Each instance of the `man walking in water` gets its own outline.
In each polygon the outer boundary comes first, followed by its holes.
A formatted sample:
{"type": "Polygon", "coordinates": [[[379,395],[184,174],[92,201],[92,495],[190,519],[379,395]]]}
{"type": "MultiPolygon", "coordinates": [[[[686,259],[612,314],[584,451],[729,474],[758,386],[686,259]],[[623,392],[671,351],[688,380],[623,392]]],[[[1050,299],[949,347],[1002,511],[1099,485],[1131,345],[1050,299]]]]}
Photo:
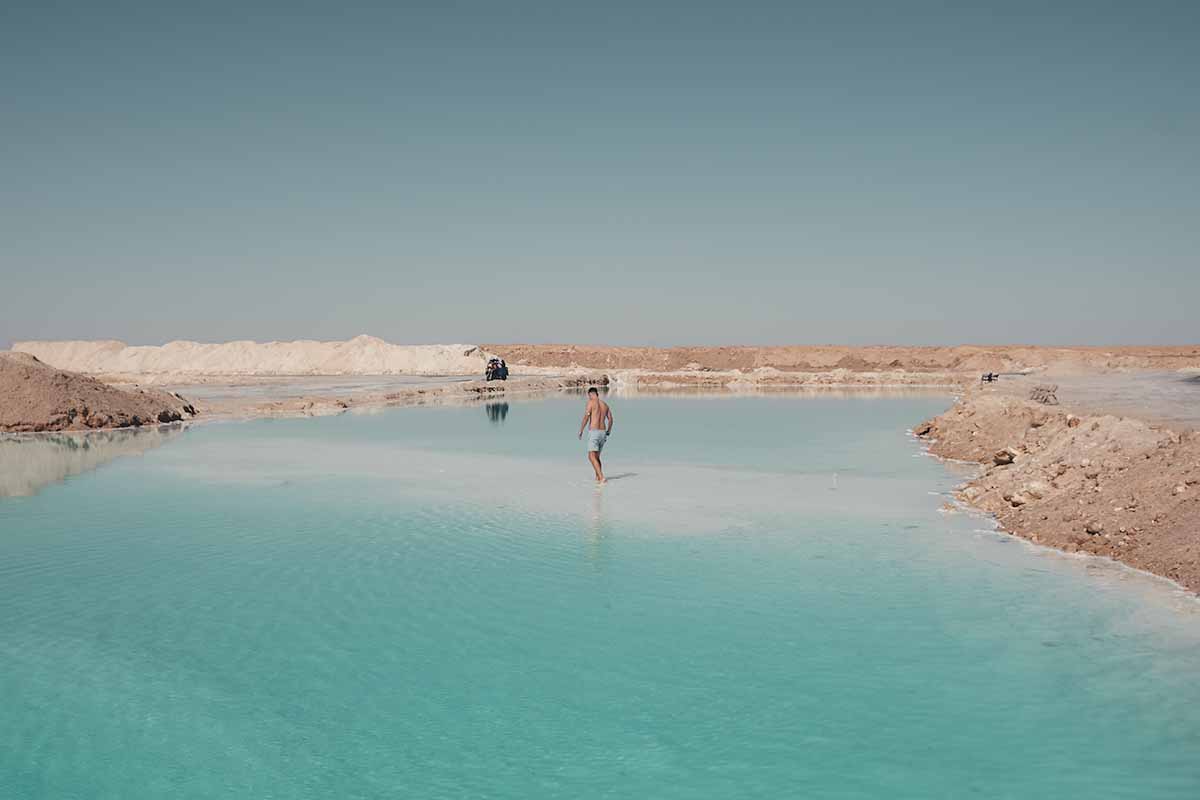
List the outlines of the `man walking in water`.
{"type": "Polygon", "coordinates": [[[600,454],[613,427],[613,416],[609,405],[600,399],[598,391],[595,387],[590,387],[587,394],[587,402],[578,437],[582,439],[586,428],[588,434],[587,445],[588,458],[595,472],[596,481],[601,484],[606,482],[603,474],[600,454]]]}

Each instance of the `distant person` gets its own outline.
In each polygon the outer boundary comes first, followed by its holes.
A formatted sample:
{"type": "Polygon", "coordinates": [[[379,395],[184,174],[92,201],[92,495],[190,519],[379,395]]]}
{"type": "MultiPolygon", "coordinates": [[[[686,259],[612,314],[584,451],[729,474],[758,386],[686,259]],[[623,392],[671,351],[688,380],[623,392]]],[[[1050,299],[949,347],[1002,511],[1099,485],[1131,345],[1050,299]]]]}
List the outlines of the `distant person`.
{"type": "Polygon", "coordinates": [[[600,399],[598,391],[595,387],[590,387],[587,394],[587,403],[581,424],[578,438],[582,439],[586,428],[588,432],[587,447],[588,458],[595,472],[596,481],[601,484],[606,482],[602,469],[600,454],[613,428],[613,417],[610,406],[600,399]]]}

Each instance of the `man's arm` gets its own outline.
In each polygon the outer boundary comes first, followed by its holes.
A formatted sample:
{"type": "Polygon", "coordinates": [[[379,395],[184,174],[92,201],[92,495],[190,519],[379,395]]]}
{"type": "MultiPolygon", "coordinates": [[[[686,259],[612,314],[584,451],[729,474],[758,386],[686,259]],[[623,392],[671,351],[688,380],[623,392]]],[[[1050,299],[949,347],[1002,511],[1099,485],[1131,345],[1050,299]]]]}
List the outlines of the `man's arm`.
{"type": "Polygon", "coordinates": [[[611,411],[611,407],[607,407],[606,416],[607,426],[606,435],[610,435],[613,427],[613,416],[611,411]]]}
{"type": "Polygon", "coordinates": [[[590,409],[586,409],[581,422],[579,433],[577,438],[582,438],[582,435],[590,417],[590,409]]]}

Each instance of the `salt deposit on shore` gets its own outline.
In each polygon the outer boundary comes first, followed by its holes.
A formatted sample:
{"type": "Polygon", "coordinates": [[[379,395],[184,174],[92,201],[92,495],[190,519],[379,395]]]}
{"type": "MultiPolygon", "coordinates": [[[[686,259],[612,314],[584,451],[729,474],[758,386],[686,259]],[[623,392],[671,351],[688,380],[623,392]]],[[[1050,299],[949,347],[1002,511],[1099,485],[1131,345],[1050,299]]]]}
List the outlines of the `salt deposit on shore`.
{"type": "Polygon", "coordinates": [[[377,338],[363,335],[344,342],[297,341],[260,343],[248,341],[238,341],[216,344],[176,341],[159,346],[130,346],[118,341],[26,341],[14,343],[12,350],[32,354],[45,363],[60,369],[96,375],[124,375],[167,376],[176,381],[192,376],[219,375],[383,375],[399,374],[422,375],[481,375],[490,355],[477,346],[464,344],[436,345],[394,345],[377,338]]]}

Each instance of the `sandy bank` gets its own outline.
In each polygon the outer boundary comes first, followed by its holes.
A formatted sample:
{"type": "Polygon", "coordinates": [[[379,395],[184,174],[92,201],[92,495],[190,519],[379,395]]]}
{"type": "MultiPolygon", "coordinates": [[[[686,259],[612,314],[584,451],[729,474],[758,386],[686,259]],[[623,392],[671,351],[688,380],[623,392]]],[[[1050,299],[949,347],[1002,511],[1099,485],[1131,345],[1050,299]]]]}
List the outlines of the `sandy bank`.
{"type": "Polygon", "coordinates": [[[603,370],[621,387],[702,387],[738,390],[746,387],[783,388],[894,386],[899,387],[965,387],[977,382],[981,373],[1079,375],[1122,372],[1183,370],[1200,364],[1200,346],[1107,348],[998,346],[912,347],[785,346],[773,347],[684,347],[672,348],[499,344],[484,346],[507,359],[513,369],[522,373],[603,370]]]}
{"type": "Polygon", "coordinates": [[[870,371],[839,368],[820,371],[783,371],[768,366],[748,371],[732,370],[681,370],[669,372],[657,372],[645,370],[612,370],[608,372],[617,385],[637,389],[702,388],[720,388],[731,391],[762,389],[854,388],[889,387],[960,387],[979,378],[974,373],[926,372],[912,372],[901,370],[870,371]]]}
{"type": "Polygon", "coordinates": [[[193,416],[196,410],[182,397],[161,391],[140,389],[118,389],[93,378],[54,368],[27,354],[4,352],[0,354],[0,431],[25,432],[108,429],[175,422],[193,416]]]}
{"type": "Polygon", "coordinates": [[[26,341],[14,343],[12,350],[28,353],[57,368],[94,375],[113,376],[137,376],[144,380],[152,378],[157,382],[183,382],[191,378],[218,375],[240,376],[253,375],[475,375],[483,372],[489,354],[474,345],[395,345],[371,336],[360,336],[345,342],[296,341],[263,343],[238,341],[216,344],[176,341],[160,346],[130,346],[118,341],[26,341]]]}
{"type": "Polygon", "coordinates": [[[1193,591],[1200,591],[1200,432],[1180,432],[1132,418],[1104,415],[1081,415],[981,388],[973,388],[947,412],[914,428],[914,433],[930,441],[930,451],[939,456],[977,462],[984,466],[982,473],[959,490],[960,499],[990,514],[1010,533],[1062,550],[1105,556],[1174,580],[1193,591]]]}
{"type": "Polygon", "coordinates": [[[753,372],[757,370],[774,370],[784,373],[821,373],[839,370],[855,373],[918,373],[975,374],[985,372],[1015,372],[1053,368],[1059,372],[1139,369],[1172,370],[1200,367],[1200,345],[1145,347],[1067,347],[962,345],[946,347],[873,346],[856,347],[829,345],[805,346],[784,346],[676,347],[670,348],[570,345],[487,344],[484,348],[507,359],[510,365],[518,366],[604,370],[639,370],[650,373],[681,372],[753,372]]]}

